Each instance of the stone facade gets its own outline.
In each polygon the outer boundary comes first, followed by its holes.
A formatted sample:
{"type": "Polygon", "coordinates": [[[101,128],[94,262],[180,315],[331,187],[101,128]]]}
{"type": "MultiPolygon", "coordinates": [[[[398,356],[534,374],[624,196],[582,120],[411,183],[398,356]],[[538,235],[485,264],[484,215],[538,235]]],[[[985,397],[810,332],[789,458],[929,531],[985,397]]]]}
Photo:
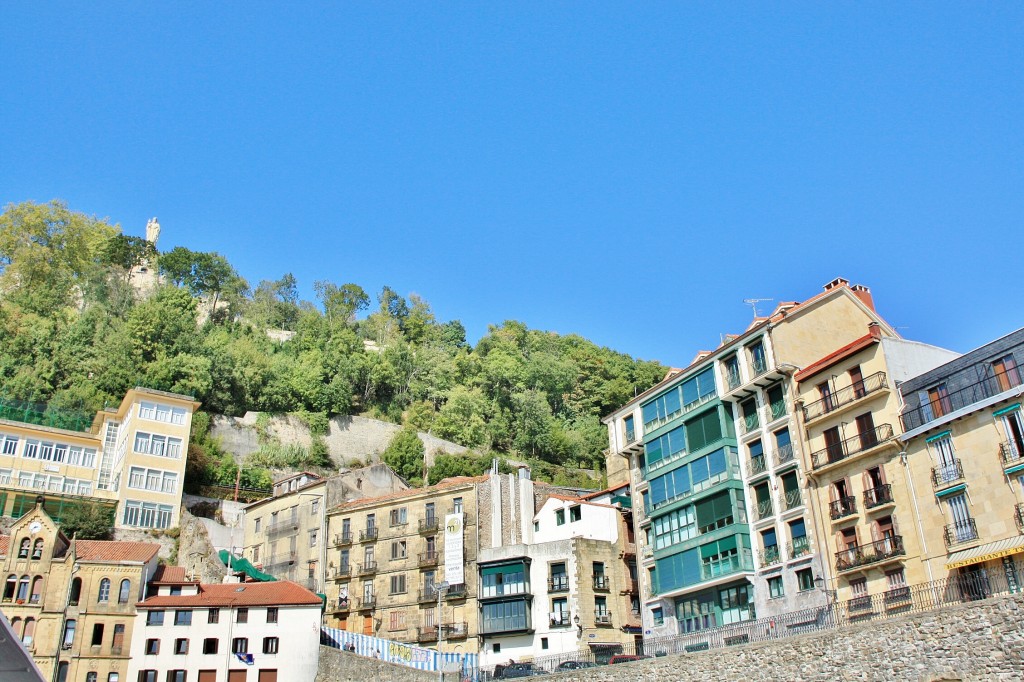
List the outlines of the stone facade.
{"type": "Polygon", "coordinates": [[[944,680],[1011,680],[1024,678],[1024,631],[1020,625],[1024,616],[1024,595],[1013,595],[876,623],[869,623],[841,630],[695,654],[655,658],[632,663],[584,669],[578,672],[553,675],[548,679],[584,682],[635,682],[674,682],[685,679],[830,681],[835,680],[901,680],[929,682],[944,680]]]}

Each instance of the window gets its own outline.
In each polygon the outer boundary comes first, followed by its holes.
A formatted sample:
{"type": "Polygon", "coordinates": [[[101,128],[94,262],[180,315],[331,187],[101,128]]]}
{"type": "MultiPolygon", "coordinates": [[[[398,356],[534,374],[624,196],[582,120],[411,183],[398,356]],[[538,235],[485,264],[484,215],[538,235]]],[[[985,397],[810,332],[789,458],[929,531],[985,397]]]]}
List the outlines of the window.
{"type": "Polygon", "coordinates": [[[492,652],[495,653],[500,653],[501,651],[501,647],[500,643],[495,642],[492,646],[492,652]]]}
{"type": "Polygon", "coordinates": [[[119,682],[119,673],[117,672],[110,672],[109,674],[108,672],[107,682],[119,682]]]}
{"type": "Polygon", "coordinates": [[[503,601],[484,604],[481,609],[481,633],[491,633],[524,630],[529,627],[529,610],[525,601],[521,600],[503,601]]]}
{"type": "Polygon", "coordinates": [[[12,456],[16,454],[17,445],[19,440],[18,437],[10,435],[0,435],[0,454],[8,455],[12,456]]]}
{"type": "Polygon", "coordinates": [[[389,614],[389,620],[388,627],[389,631],[397,631],[406,629],[406,613],[403,611],[391,611],[389,614]]]}
{"type": "Polygon", "coordinates": [[[219,643],[219,639],[215,638],[205,638],[203,645],[203,654],[207,655],[216,654],[218,653],[219,643]]]}
{"type": "Polygon", "coordinates": [[[155,670],[140,670],[138,678],[138,682],[158,682],[158,672],[155,670]]]}
{"type": "Polygon", "coordinates": [[[145,651],[144,649],[146,655],[155,655],[159,654],[159,648],[160,640],[152,638],[146,640],[145,647],[145,651]]]}
{"type": "Polygon", "coordinates": [[[815,587],[812,569],[808,568],[796,570],[796,574],[799,591],[803,592],[811,590],[815,587]]]}
{"type": "Polygon", "coordinates": [[[237,609],[235,623],[248,623],[248,608],[243,607],[237,609]]]}
{"type": "Polygon", "coordinates": [[[481,569],[481,595],[486,597],[521,594],[526,593],[525,566],[522,562],[508,565],[485,567],[481,569]]]}
{"type": "Polygon", "coordinates": [[[935,449],[935,460],[937,464],[935,471],[935,483],[946,483],[959,479],[961,475],[956,458],[951,435],[945,433],[928,441],[930,446],[935,449]]]}
{"type": "Polygon", "coordinates": [[[576,522],[581,520],[581,505],[576,505],[569,508],[570,522],[576,522]]]}
{"type": "Polygon", "coordinates": [[[104,624],[94,624],[92,636],[91,641],[91,646],[98,647],[102,645],[104,632],[104,624]]]}
{"type": "Polygon", "coordinates": [[[167,672],[167,682],[187,682],[186,671],[182,670],[172,670],[167,672]]]}
{"type": "Polygon", "coordinates": [[[66,650],[71,648],[74,640],[76,628],[76,620],[72,619],[68,619],[65,623],[64,635],[62,639],[61,649],[66,650]]]}
{"type": "Polygon", "coordinates": [[[118,599],[118,604],[123,604],[129,602],[131,587],[131,581],[128,579],[123,579],[120,584],[118,599]]]}
{"type": "Polygon", "coordinates": [[[309,532],[309,547],[316,547],[318,542],[318,529],[314,529],[309,532]]]}
{"type": "Polygon", "coordinates": [[[770,598],[778,598],[784,596],[783,580],[782,576],[774,576],[768,578],[767,583],[768,585],[770,598]]]}
{"type": "Polygon", "coordinates": [[[192,622],[192,610],[175,610],[175,619],[174,624],[177,626],[190,626],[192,622]]]}
{"type": "Polygon", "coordinates": [[[254,523],[255,525],[255,532],[260,534],[261,530],[261,525],[262,519],[260,518],[256,518],[254,523]]]}
{"type": "Polygon", "coordinates": [[[403,540],[399,540],[391,542],[391,559],[394,560],[403,559],[407,557],[407,541],[403,540]]]}
{"type": "Polygon", "coordinates": [[[662,607],[654,607],[651,611],[652,618],[654,626],[662,626],[664,623],[664,613],[662,607]]]}
{"type": "Polygon", "coordinates": [[[646,465],[648,469],[679,458],[686,454],[686,447],[685,426],[680,425],[646,444],[645,449],[646,465]]]}
{"type": "Polygon", "coordinates": [[[1006,355],[992,363],[993,371],[1000,391],[1005,391],[1020,384],[1021,380],[1017,366],[1012,355],[1006,355]]]}
{"type": "Polygon", "coordinates": [[[868,595],[867,580],[866,578],[858,578],[856,579],[851,579],[849,584],[853,595],[856,598],[866,597],[868,595]]]}
{"type": "Polygon", "coordinates": [[[457,497],[453,499],[453,512],[458,514],[463,513],[463,497],[457,497]]]}
{"type": "Polygon", "coordinates": [[[100,583],[98,594],[98,602],[108,602],[111,588],[111,582],[108,578],[103,578],[100,583]]]}
{"type": "Polygon", "coordinates": [[[98,673],[94,672],[88,672],[86,675],[86,682],[97,682],[98,678],[98,673]]]}
{"type": "Polygon", "coordinates": [[[162,610],[152,610],[147,613],[147,620],[146,622],[147,626],[156,626],[163,625],[165,612],[162,610]]]}
{"type": "Polygon", "coordinates": [[[180,596],[182,592],[182,587],[179,585],[174,585],[169,588],[171,596],[180,596]]]}
{"type": "Polygon", "coordinates": [[[927,390],[927,400],[932,412],[932,418],[940,417],[952,411],[952,406],[945,383],[943,383],[927,390]]]}
{"type": "Polygon", "coordinates": [[[146,528],[164,529],[169,527],[173,513],[173,506],[130,500],[126,500],[123,518],[123,525],[146,528]]]}
{"type": "Polygon", "coordinates": [[[174,654],[179,655],[184,655],[188,653],[189,644],[189,640],[185,638],[180,638],[175,640],[174,650],[174,654]]]}
{"type": "Polygon", "coordinates": [[[278,652],[279,641],[278,637],[265,637],[263,640],[263,654],[277,654],[278,652]]]}
{"type": "Polygon", "coordinates": [[[390,578],[390,594],[402,594],[406,593],[406,577],[403,573],[398,575],[392,575],[390,578]]]}
{"type": "Polygon", "coordinates": [[[541,640],[541,648],[546,651],[549,647],[548,642],[548,638],[546,637],[542,637],[541,640]]]}
{"type": "Polygon", "coordinates": [[[239,653],[248,653],[248,638],[234,638],[232,641],[232,653],[238,654],[239,653]]]}
{"type": "Polygon", "coordinates": [[[124,642],[125,630],[125,626],[122,622],[114,625],[114,629],[112,641],[112,653],[116,654],[121,652],[124,642]]]}
{"type": "Polygon", "coordinates": [[[219,623],[219,608],[211,608],[208,612],[208,623],[212,624],[219,623]]]}
{"type": "Polygon", "coordinates": [[[278,607],[268,607],[266,614],[266,623],[278,623],[278,607]]]}
{"type": "Polygon", "coordinates": [[[565,513],[564,509],[559,509],[555,511],[555,515],[556,525],[560,526],[565,524],[565,513]]]}
{"type": "Polygon", "coordinates": [[[403,507],[401,508],[391,509],[389,516],[391,526],[403,525],[407,523],[407,509],[403,507]]]}
{"type": "Polygon", "coordinates": [[[679,386],[677,385],[641,407],[645,428],[650,431],[658,424],[663,423],[682,413],[682,404],[679,386]]]}
{"type": "Polygon", "coordinates": [[[314,515],[318,514],[319,509],[320,499],[315,497],[311,502],[311,514],[314,515]]]}

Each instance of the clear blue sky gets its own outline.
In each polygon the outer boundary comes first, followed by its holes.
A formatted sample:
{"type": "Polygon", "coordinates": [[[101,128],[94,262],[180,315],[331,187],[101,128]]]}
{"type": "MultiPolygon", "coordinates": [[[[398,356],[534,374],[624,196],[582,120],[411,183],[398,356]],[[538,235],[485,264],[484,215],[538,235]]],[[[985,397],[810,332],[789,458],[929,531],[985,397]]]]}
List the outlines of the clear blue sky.
{"type": "Polygon", "coordinates": [[[804,299],[838,274],[871,287],[880,310],[906,336],[964,351],[1024,324],[1024,229],[1024,6],[1020,3],[323,3],[124,3],[5,3],[0,14],[0,203],[64,198],[73,208],[119,221],[126,233],[142,235],[147,217],[160,217],[162,251],[177,245],[223,253],[252,284],[293,271],[309,298],[316,278],[417,293],[432,303],[439,319],[461,318],[474,341],[492,324],[512,317],[534,328],[576,333],[630,354],[679,366],[750,321],[744,298],[804,299]]]}

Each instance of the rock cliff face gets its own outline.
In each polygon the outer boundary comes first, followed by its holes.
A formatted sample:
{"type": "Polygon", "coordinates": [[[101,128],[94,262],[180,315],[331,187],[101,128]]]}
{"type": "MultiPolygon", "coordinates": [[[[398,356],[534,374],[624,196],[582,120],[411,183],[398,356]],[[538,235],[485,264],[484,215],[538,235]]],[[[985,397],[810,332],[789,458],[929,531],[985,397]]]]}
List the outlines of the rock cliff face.
{"type": "MultiPolygon", "coordinates": [[[[260,429],[265,427],[266,435],[284,444],[295,443],[304,446],[310,446],[311,438],[309,430],[298,418],[287,415],[272,416],[263,427],[256,424],[260,413],[250,412],[240,418],[218,416],[213,419],[211,434],[219,439],[224,449],[240,459],[260,448],[260,429]]],[[[328,433],[324,436],[330,456],[337,466],[345,466],[354,458],[368,463],[379,459],[377,455],[385,449],[395,434],[402,429],[399,425],[359,416],[337,416],[330,420],[328,433]]],[[[437,451],[453,454],[465,452],[467,448],[425,433],[418,433],[424,445],[428,465],[433,463],[433,455],[437,451]]]]}
{"type": "Polygon", "coordinates": [[[226,569],[220,561],[210,540],[206,527],[198,518],[183,510],[181,516],[181,520],[177,564],[186,568],[187,574],[205,583],[221,583],[226,573],[226,569]]]}

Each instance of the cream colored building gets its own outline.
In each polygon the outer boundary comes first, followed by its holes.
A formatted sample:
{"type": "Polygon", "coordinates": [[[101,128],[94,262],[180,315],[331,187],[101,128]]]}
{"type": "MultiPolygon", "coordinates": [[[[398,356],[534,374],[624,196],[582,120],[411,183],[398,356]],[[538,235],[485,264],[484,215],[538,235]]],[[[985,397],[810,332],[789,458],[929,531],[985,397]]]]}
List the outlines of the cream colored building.
{"type": "Polygon", "coordinates": [[[919,522],[904,532],[916,534],[928,581],[957,575],[964,589],[985,593],[988,575],[1004,575],[1011,586],[1024,580],[1024,434],[1024,420],[1021,409],[1024,386],[1020,365],[1024,362],[1024,330],[1018,330],[904,382],[900,387],[904,405],[901,419],[905,430],[901,438],[907,463],[905,485],[917,491],[919,522]]]}
{"type": "Polygon", "coordinates": [[[99,411],[90,423],[53,409],[45,411],[7,403],[0,407],[0,513],[17,518],[33,508],[35,496],[44,492],[48,511],[59,522],[66,508],[83,504],[114,507],[114,526],[124,528],[164,529],[178,526],[184,474],[192,415],[199,404],[190,397],[138,387],[128,391],[118,408],[99,411]]]}
{"type": "Polygon", "coordinates": [[[68,540],[45,510],[41,502],[14,522],[9,536],[0,536],[0,570],[5,582],[0,607],[46,677],[57,682],[125,682],[127,675],[136,604],[145,596],[146,583],[156,574],[159,545],[151,543],[68,540]]]}

